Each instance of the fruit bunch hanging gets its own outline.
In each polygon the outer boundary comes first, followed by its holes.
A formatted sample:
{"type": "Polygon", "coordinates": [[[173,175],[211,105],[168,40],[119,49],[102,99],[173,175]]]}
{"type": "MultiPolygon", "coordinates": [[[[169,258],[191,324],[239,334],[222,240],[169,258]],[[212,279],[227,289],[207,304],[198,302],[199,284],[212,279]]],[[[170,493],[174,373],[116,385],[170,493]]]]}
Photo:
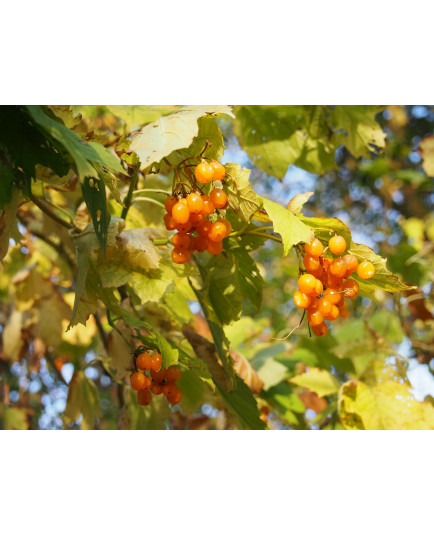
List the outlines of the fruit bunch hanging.
{"type": "Polygon", "coordinates": [[[189,171],[189,166],[184,166],[188,183],[182,182],[177,170],[175,170],[175,183],[172,194],[165,200],[165,206],[167,213],[163,218],[167,229],[178,231],[171,237],[174,248],[172,252],[172,260],[179,265],[188,261],[192,252],[202,252],[207,251],[213,255],[221,254],[223,247],[223,239],[230,235],[232,229],[230,222],[224,218],[222,213],[228,206],[229,200],[220,183],[224,178],[226,173],[225,168],[219,161],[212,160],[208,163],[207,159],[202,159],[200,163],[194,166],[194,176],[189,171]],[[207,195],[203,192],[205,185],[212,183],[207,195]]]}
{"type": "Polygon", "coordinates": [[[343,255],[347,250],[347,245],[344,237],[336,235],[329,240],[328,245],[325,249],[320,240],[315,238],[309,243],[305,243],[303,263],[305,270],[301,270],[302,274],[298,280],[298,290],[294,295],[294,302],[297,307],[306,311],[309,325],[316,336],[322,336],[327,333],[328,327],[325,321],[333,321],[340,317],[344,318],[349,315],[344,298],[351,299],[356,298],[359,292],[358,282],[350,276],[355,272],[362,280],[370,279],[375,273],[374,265],[368,261],[364,261],[359,264],[357,257],[349,252],[343,255]]]}
{"type": "Polygon", "coordinates": [[[182,377],[179,368],[173,365],[166,369],[162,368],[162,355],[158,352],[154,352],[141,345],[134,353],[136,371],[131,375],[130,380],[131,386],[137,393],[137,400],[140,405],[145,406],[149,405],[152,401],[152,395],[158,395],[163,394],[171,404],[178,404],[182,399],[182,394],[181,390],[175,383],[182,377]]]}

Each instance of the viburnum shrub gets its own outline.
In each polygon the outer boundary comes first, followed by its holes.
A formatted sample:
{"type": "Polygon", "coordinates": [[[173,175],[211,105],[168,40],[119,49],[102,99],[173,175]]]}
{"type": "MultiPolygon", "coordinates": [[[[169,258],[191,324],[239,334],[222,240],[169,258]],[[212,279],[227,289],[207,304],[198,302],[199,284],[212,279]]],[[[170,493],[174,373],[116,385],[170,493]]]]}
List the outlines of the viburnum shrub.
{"type": "Polygon", "coordinates": [[[178,404],[182,399],[182,394],[181,390],[175,383],[182,377],[179,368],[175,366],[171,366],[166,369],[162,367],[162,357],[160,353],[150,350],[144,346],[139,346],[134,353],[136,371],[131,374],[130,380],[131,386],[137,393],[137,400],[140,405],[146,406],[152,403],[152,394],[157,395],[164,394],[170,404],[178,404]]]}
{"type": "Polygon", "coordinates": [[[167,230],[176,232],[171,239],[174,248],[172,252],[172,261],[178,264],[183,264],[190,260],[191,253],[208,251],[211,255],[217,255],[222,252],[223,246],[222,240],[231,234],[232,228],[230,223],[224,216],[229,204],[228,196],[221,186],[226,173],[225,167],[218,161],[205,158],[200,155],[186,160],[201,159],[199,163],[194,165],[194,174],[192,175],[185,160],[175,171],[175,182],[172,195],[166,198],[165,203],[166,214],[164,220],[167,230]],[[187,182],[181,180],[180,172],[184,174],[187,182]],[[205,193],[204,188],[209,185],[205,193]]]}
{"type": "Polygon", "coordinates": [[[304,270],[300,269],[300,276],[298,280],[298,290],[294,295],[294,302],[297,307],[304,310],[303,319],[307,310],[307,319],[315,335],[322,336],[328,332],[326,321],[334,322],[338,317],[345,318],[349,315],[344,299],[355,299],[359,293],[359,284],[351,276],[355,271],[361,279],[369,279],[375,275],[374,265],[370,261],[365,261],[359,264],[357,257],[350,252],[342,256],[347,250],[347,245],[344,237],[337,235],[329,239],[326,249],[318,238],[314,238],[311,242],[305,244],[303,260],[304,270]]]}

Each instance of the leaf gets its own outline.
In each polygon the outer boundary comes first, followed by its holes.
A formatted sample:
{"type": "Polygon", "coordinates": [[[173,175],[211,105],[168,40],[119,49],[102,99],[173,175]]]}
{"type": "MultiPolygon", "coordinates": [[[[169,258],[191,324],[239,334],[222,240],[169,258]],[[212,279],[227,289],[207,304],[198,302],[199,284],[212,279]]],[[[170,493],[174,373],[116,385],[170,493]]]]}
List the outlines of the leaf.
{"type": "Polygon", "coordinates": [[[295,384],[301,387],[305,387],[314,392],[321,397],[333,394],[338,392],[340,387],[340,382],[331,374],[328,371],[310,367],[307,372],[291,378],[290,382],[295,384]]]}
{"type": "Polygon", "coordinates": [[[94,228],[99,244],[104,255],[107,241],[107,232],[110,221],[110,215],[107,208],[106,193],[104,183],[100,178],[85,177],[82,187],[83,196],[91,216],[94,228]]]}
{"type": "Polygon", "coordinates": [[[121,197],[118,189],[118,185],[119,179],[113,174],[109,172],[105,172],[101,166],[95,165],[99,176],[105,184],[110,191],[113,197],[120,206],[125,207],[121,197]]]}
{"type": "Polygon", "coordinates": [[[158,269],[160,262],[161,256],[158,250],[154,245],[151,239],[162,238],[162,233],[155,229],[140,229],[136,228],[123,231],[119,236],[118,240],[120,244],[124,262],[133,268],[139,268],[146,271],[158,269]]]}
{"type": "Polygon", "coordinates": [[[263,205],[273,223],[274,230],[281,235],[284,248],[284,256],[287,256],[291,247],[300,242],[310,242],[313,235],[312,230],[303,223],[303,221],[279,204],[267,199],[263,198],[263,205]]]}
{"type": "Polygon", "coordinates": [[[234,361],[234,369],[236,373],[246,384],[254,394],[259,394],[264,386],[264,382],[261,378],[259,374],[255,371],[251,364],[243,355],[231,349],[230,354],[234,361]]]}
{"type": "Polygon", "coordinates": [[[233,117],[230,106],[187,106],[182,108],[178,111],[165,117],[161,117],[156,121],[145,126],[138,135],[133,138],[128,151],[137,153],[141,161],[141,168],[146,169],[154,163],[160,162],[163,158],[168,156],[174,151],[189,147],[197,135],[199,130],[198,121],[200,117],[210,115],[214,117],[218,115],[225,114],[233,117]]]}
{"type": "Polygon", "coordinates": [[[67,400],[64,416],[67,424],[76,421],[82,414],[81,428],[86,430],[93,429],[95,424],[96,419],[102,416],[98,390],[95,384],[86,376],[84,372],[80,370],[75,372],[69,384],[67,400]]]}
{"type": "Polygon", "coordinates": [[[5,205],[9,205],[11,203],[13,190],[14,176],[12,169],[2,160],[0,160],[0,209],[4,209],[5,205]]]}
{"type": "Polygon", "coordinates": [[[252,217],[258,210],[261,204],[261,199],[253,190],[249,182],[250,170],[243,168],[237,164],[227,163],[225,167],[227,175],[225,179],[225,184],[228,196],[230,206],[235,213],[246,222],[249,222],[252,217]]]}
{"type": "Polygon", "coordinates": [[[27,414],[25,409],[23,409],[12,407],[7,407],[3,409],[3,430],[29,430],[29,424],[27,418],[27,414]]]}
{"type": "Polygon", "coordinates": [[[298,218],[308,226],[314,229],[316,237],[327,243],[331,236],[336,233],[345,238],[347,245],[351,244],[351,231],[342,221],[337,218],[314,218],[306,217],[301,214],[298,218]]]}
{"type": "Polygon", "coordinates": [[[299,214],[301,211],[305,203],[307,203],[314,193],[315,192],[305,192],[307,193],[303,193],[295,195],[289,202],[287,206],[287,210],[288,210],[294,214],[299,214]]]}
{"type": "Polygon", "coordinates": [[[121,173],[124,172],[119,160],[98,143],[86,142],[60,122],[52,118],[44,112],[41,106],[26,106],[27,111],[32,119],[42,131],[50,136],[59,143],[62,148],[68,152],[74,163],[77,173],[81,179],[88,177],[98,178],[98,174],[96,169],[93,164],[95,163],[121,173]]]}
{"type": "MultiPolygon", "coordinates": [[[[16,224],[16,216],[20,197],[19,190],[14,189],[11,195],[10,202],[6,204],[0,217],[0,260],[6,256],[9,248],[9,240],[13,229],[16,224]]],[[[4,179],[0,175],[0,181],[4,179]]]]}
{"type": "Polygon", "coordinates": [[[275,406],[279,413],[279,415],[289,423],[293,425],[299,425],[299,420],[295,414],[304,414],[305,410],[305,406],[298,396],[287,382],[283,382],[274,386],[265,393],[264,398],[275,406]]]}
{"type": "MultiPolygon", "coordinates": [[[[110,364],[115,370],[114,380],[119,381],[126,381],[131,373],[133,365],[134,365],[130,347],[116,330],[112,330],[107,337],[108,351],[109,357],[111,360],[110,364]]],[[[118,324],[118,328],[120,329],[124,328],[118,324]]]]}
{"type": "Polygon", "coordinates": [[[167,115],[175,111],[179,107],[171,105],[153,106],[147,105],[106,105],[107,109],[114,115],[123,121],[126,125],[127,130],[130,131],[135,127],[157,120],[161,116],[167,115]]]}
{"type": "Polygon", "coordinates": [[[36,331],[47,346],[57,348],[62,341],[63,328],[62,323],[62,319],[69,320],[71,313],[71,308],[64,301],[60,293],[55,292],[49,299],[45,299],[40,303],[38,311],[38,322],[36,327],[36,331]]]}
{"type": "Polygon", "coordinates": [[[18,361],[20,357],[24,342],[22,335],[22,330],[24,326],[24,312],[14,309],[8,318],[6,324],[3,328],[3,346],[2,350],[5,357],[12,361],[18,361]]]}
{"type": "Polygon", "coordinates": [[[375,274],[370,280],[362,280],[355,274],[352,276],[358,281],[361,292],[371,292],[376,288],[391,292],[396,292],[404,290],[409,290],[417,287],[407,285],[402,282],[392,273],[386,268],[386,260],[378,255],[370,248],[364,245],[351,242],[350,252],[356,256],[360,262],[367,260],[373,263],[375,268],[375,274]]]}
{"type": "Polygon", "coordinates": [[[343,144],[355,158],[363,157],[370,158],[370,153],[380,150],[385,148],[385,143],[386,135],[381,128],[375,117],[381,110],[378,106],[352,105],[337,105],[332,108],[330,120],[334,131],[333,138],[334,142],[338,145],[343,144]]]}
{"type": "Polygon", "coordinates": [[[242,379],[236,376],[236,389],[230,392],[224,390],[217,385],[219,391],[228,408],[240,419],[240,421],[243,426],[253,430],[261,430],[265,429],[265,423],[260,419],[260,415],[255,398],[253,397],[252,393],[242,379]]]}
{"type": "Polygon", "coordinates": [[[262,292],[264,284],[264,281],[256,264],[248,252],[248,247],[247,249],[240,239],[240,241],[229,239],[230,247],[227,251],[232,253],[236,262],[236,272],[238,279],[241,294],[244,300],[249,300],[255,308],[257,310],[259,310],[262,300],[262,292]]]}
{"type": "Polygon", "coordinates": [[[434,177],[434,135],[430,135],[423,138],[420,144],[419,152],[423,159],[422,165],[426,173],[430,177],[434,177]]]}

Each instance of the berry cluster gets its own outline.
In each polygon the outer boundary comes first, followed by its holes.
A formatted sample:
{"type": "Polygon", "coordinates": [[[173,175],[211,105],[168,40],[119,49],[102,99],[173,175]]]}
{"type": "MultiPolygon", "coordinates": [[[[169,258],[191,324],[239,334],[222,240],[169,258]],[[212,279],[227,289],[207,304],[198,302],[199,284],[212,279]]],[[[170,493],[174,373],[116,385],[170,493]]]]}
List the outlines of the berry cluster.
{"type": "MultiPolygon", "coordinates": [[[[189,261],[191,253],[195,251],[200,252],[208,251],[210,254],[217,255],[222,252],[223,247],[222,240],[232,232],[231,224],[225,219],[220,217],[219,210],[225,210],[229,203],[226,193],[220,187],[213,187],[208,195],[202,193],[198,187],[191,187],[191,191],[187,194],[184,187],[179,194],[168,197],[165,202],[165,206],[167,213],[163,218],[167,229],[177,231],[172,238],[174,249],[172,253],[172,260],[179,265],[189,261]]],[[[218,160],[210,163],[203,161],[195,167],[194,173],[196,181],[202,184],[206,184],[212,181],[222,180],[225,175],[225,168],[218,160]]]]}
{"type": "Polygon", "coordinates": [[[340,317],[345,318],[349,314],[343,298],[353,299],[359,294],[359,286],[356,280],[349,277],[355,272],[362,279],[370,279],[375,273],[374,265],[370,261],[365,261],[359,264],[356,256],[350,253],[341,256],[347,249],[346,240],[341,236],[333,236],[328,243],[328,247],[324,249],[323,244],[316,238],[305,244],[305,253],[303,261],[306,272],[298,278],[298,290],[294,295],[294,303],[298,308],[307,310],[308,321],[315,335],[322,336],[329,330],[325,321],[333,321],[340,317]],[[336,257],[324,257],[327,250],[336,257]]]}
{"type": "Polygon", "coordinates": [[[152,354],[143,346],[136,349],[135,356],[136,371],[131,375],[130,382],[132,387],[137,393],[137,399],[139,404],[143,406],[149,405],[152,401],[152,393],[155,395],[164,394],[170,404],[178,404],[182,398],[182,394],[181,390],[175,383],[182,377],[179,368],[173,365],[166,369],[162,368],[162,357],[160,353],[156,352],[152,354]],[[150,377],[145,373],[149,371],[150,377]]]}

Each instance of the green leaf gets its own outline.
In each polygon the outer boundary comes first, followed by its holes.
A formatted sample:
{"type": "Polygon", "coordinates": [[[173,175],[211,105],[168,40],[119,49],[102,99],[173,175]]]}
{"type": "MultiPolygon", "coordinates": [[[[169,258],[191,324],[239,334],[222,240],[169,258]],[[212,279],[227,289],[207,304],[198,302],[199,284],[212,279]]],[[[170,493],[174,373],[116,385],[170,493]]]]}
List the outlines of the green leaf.
{"type": "Polygon", "coordinates": [[[351,242],[351,231],[342,221],[337,218],[314,218],[306,217],[301,214],[298,218],[308,226],[314,229],[316,237],[326,243],[328,243],[329,239],[336,233],[345,238],[348,247],[351,242]]]}
{"type": "Polygon", "coordinates": [[[105,149],[101,144],[93,142],[86,142],[60,122],[46,114],[43,110],[41,106],[27,106],[27,111],[32,119],[44,133],[48,134],[61,145],[64,150],[68,152],[74,163],[77,173],[81,179],[88,177],[98,178],[98,174],[93,164],[95,163],[121,173],[124,172],[119,160],[105,149]]]}
{"type": "Polygon", "coordinates": [[[145,126],[133,139],[129,148],[129,152],[136,152],[140,158],[142,169],[146,169],[154,163],[160,162],[163,158],[168,156],[174,151],[187,148],[191,145],[199,130],[198,119],[204,116],[210,116],[214,117],[223,114],[233,116],[229,106],[187,106],[182,108],[178,111],[165,117],[161,117],[156,121],[145,126]]]}
{"type": "Polygon", "coordinates": [[[236,375],[236,389],[230,392],[228,392],[222,389],[216,384],[219,391],[229,410],[230,410],[239,418],[241,423],[243,426],[253,430],[262,430],[266,428],[265,423],[260,418],[260,413],[258,409],[256,401],[251,391],[240,377],[236,375]]]}
{"type": "Polygon", "coordinates": [[[338,392],[340,387],[340,382],[331,374],[327,371],[316,368],[309,368],[307,372],[291,378],[290,382],[302,387],[307,388],[321,397],[333,394],[338,392]]]}
{"type": "Polygon", "coordinates": [[[370,158],[370,153],[380,150],[385,148],[385,142],[386,136],[381,127],[375,119],[375,117],[381,110],[378,106],[352,105],[337,105],[333,107],[330,116],[330,121],[334,131],[333,140],[337,145],[344,144],[351,154],[357,158],[361,157],[370,158]]]}
{"type": "Polygon", "coordinates": [[[3,419],[3,430],[29,430],[29,424],[27,418],[27,414],[25,409],[23,409],[12,407],[7,407],[3,408],[0,406],[1,411],[3,419]]]}
{"type": "Polygon", "coordinates": [[[161,260],[161,256],[158,250],[151,240],[155,239],[162,238],[163,234],[159,231],[155,229],[146,228],[126,229],[119,236],[119,240],[123,261],[130,267],[134,269],[137,268],[147,271],[158,269],[161,260]]]}
{"type": "Polygon", "coordinates": [[[131,131],[134,127],[155,121],[160,117],[174,112],[179,107],[171,105],[163,105],[159,106],[151,105],[106,105],[106,108],[114,115],[124,122],[128,131],[131,131]]]}
{"type": "Polygon", "coordinates": [[[249,222],[252,217],[258,210],[261,204],[261,199],[254,191],[250,185],[249,178],[251,171],[236,164],[227,163],[225,167],[227,175],[225,179],[225,188],[227,192],[230,206],[237,216],[241,217],[245,222],[249,222]]]}
{"type": "Polygon", "coordinates": [[[68,424],[77,420],[82,415],[81,427],[86,430],[93,429],[97,418],[101,417],[101,410],[98,390],[95,384],[87,377],[83,371],[77,371],[74,374],[69,385],[66,408],[64,413],[65,419],[68,424]]]}
{"type": "Polygon", "coordinates": [[[239,282],[239,286],[242,297],[245,300],[249,300],[255,308],[257,310],[259,310],[262,300],[262,292],[264,284],[264,281],[256,264],[249,254],[247,249],[242,242],[235,239],[230,239],[230,249],[225,250],[233,254],[236,265],[236,274],[239,282]]]}
{"type": "Polygon", "coordinates": [[[422,142],[421,140],[419,151],[423,159],[422,165],[426,173],[430,177],[434,177],[434,135],[430,135],[423,138],[422,142]]]}
{"type": "Polygon", "coordinates": [[[312,230],[300,219],[291,212],[279,204],[267,199],[263,198],[263,205],[273,223],[274,230],[281,235],[284,248],[284,256],[287,256],[291,247],[300,242],[310,242],[313,235],[312,230]]]}
{"type": "Polygon", "coordinates": [[[307,193],[303,193],[295,195],[289,202],[286,209],[296,215],[300,213],[303,207],[309,200],[314,194],[314,192],[305,192],[307,193]]]}
{"type": "Polygon", "coordinates": [[[413,286],[409,286],[400,281],[397,277],[386,268],[386,259],[383,258],[375,253],[372,249],[365,245],[352,242],[349,250],[357,257],[359,262],[366,260],[372,262],[375,268],[375,274],[370,280],[362,280],[355,274],[352,276],[358,281],[361,292],[371,292],[376,288],[390,292],[396,292],[404,290],[409,290],[417,287],[413,286]]]}
{"type": "Polygon", "coordinates": [[[275,406],[281,417],[286,420],[289,424],[296,425],[300,424],[299,418],[294,414],[304,414],[306,408],[301,400],[286,381],[274,386],[264,394],[264,398],[274,406],[275,406]]]}
{"type": "Polygon", "coordinates": [[[82,187],[83,196],[91,216],[94,228],[99,244],[104,255],[107,241],[107,237],[108,227],[110,223],[110,215],[107,208],[106,194],[104,182],[100,178],[85,177],[82,187]]]}

